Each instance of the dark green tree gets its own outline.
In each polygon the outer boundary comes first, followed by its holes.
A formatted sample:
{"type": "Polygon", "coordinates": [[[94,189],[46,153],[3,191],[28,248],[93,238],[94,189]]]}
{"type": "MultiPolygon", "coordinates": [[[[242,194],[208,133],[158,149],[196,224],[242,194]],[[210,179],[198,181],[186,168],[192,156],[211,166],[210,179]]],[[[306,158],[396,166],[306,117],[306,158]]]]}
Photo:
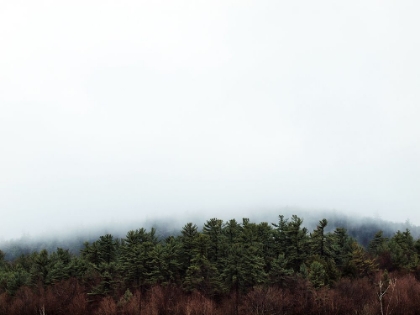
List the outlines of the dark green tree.
{"type": "Polygon", "coordinates": [[[69,278],[73,273],[71,262],[72,262],[72,257],[68,250],[65,250],[61,248],[57,248],[57,250],[50,255],[49,271],[47,279],[47,283],[54,283],[60,281],[60,280],[69,278]]]}
{"type": "Polygon", "coordinates": [[[190,222],[185,225],[182,229],[180,238],[181,248],[181,253],[180,253],[182,273],[184,277],[187,270],[191,264],[191,262],[194,257],[194,253],[199,233],[196,225],[190,222]]]}
{"type": "Polygon", "coordinates": [[[156,244],[153,248],[150,254],[150,265],[151,267],[148,276],[150,283],[155,284],[169,285],[174,284],[181,285],[181,265],[180,261],[181,245],[179,241],[172,236],[170,236],[164,242],[156,244]]]}
{"type": "Polygon", "coordinates": [[[137,288],[141,288],[143,290],[145,285],[150,285],[152,282],[157,280],[157,276],[154,270],[157,266],[152,264],[157,263],[161,257],[157,256],[161,253],[155,250],[158,243],[154,228],[149,232],[142,228],[138,230],[132,230],[128,232],[125,239],[123,239],[121,247],[120,268],[123,278],[128,286],[133,286],[137,288]],[[153,281],[151,278],[152,274],[154,277],[153,281]]]}
{"type": "Polygon", "coordinates": [[[310,235],[310,246],[312,255],[316,255],[324,259],[327,259],[332,256],[332,255],[329,244],[328,245],[325,229],[328,223],[327,219],[322,219],[319,223],[316,229],[310,235]]]}
{"type": "Polygon", "coordinates": [[[269,272],[269,280],[270,284],[277,286],[281,288],[285,288],[292,279],[292,277],[294,273],[293,269],[289,268],[287,268],[288,263],[286,258],[284,254],[279,254],[277,258],[276,259],[272,261],[272,266],[269,272]]]}
{"type": "Polygon", "coordinates": [[[383,231],[378,231],[374,236],[374,237],[371,241],[368,246],[368,251],[373,255],[377,256],[381,254],[388,249],[387,242],[388,244],[389,239],[383,236],[383,231]]]}
{"type": "Polygon", "coordinates": [[[352,244],[354,241],[348,234],[346,229],[342,228],[336,228],[331,236],[330,235],[331,241],[331,248],[332,256],[334,260],[337,267],[342,270],[347,266],[352,252],[352,244]]]}
{"type": "Polygon", "coordinates": [[[89,263],[89,269],[88,273],[92,275],[92,278],[96,276],[99,280],[99,284],[95,285],[90,292],[91,295],[106,295],[111,293],[115,290],[116,286],[119,281],[118,266],[117,262],[119,247],[119,241],[114,238],[111,234],[107,234],[101,237],[96,241],[91,244],[86,242],[81,252],[82,258],[89,263]]]}
{"type": "Polygon", "coordinates": [[[410,231],[408,229],[403,232],[398,231],[390,240],[388,244],[390,250],[392,262],[395,267],[399,269],[414,270],[419,264],[419,259],[415,245],[415,243],[410,231]]]}
{"type": "Polygon", "coordinates": [[[302,227],[303,220],[294,214],[290,221],[285,220],[283,216],[279,216],[279,224],[273,224],[276,228],[274,231],[275,252],[276,256],[283,253],[287,258],[287,269],[292,269],[296,272],[300,271],[300,267],[305,261],[309,252],[309,239],[306,228],[302,227]]]}
{"type": "Polygon", "coordinates": [[[355,278],[371,277],[377,269],[377,265],[374,260],[369,257],[367,253],[362,246],[353,241],[352,246],[352,251],[348,267],[349,275],[355,278]]]}
{"type": "Polygon", "coordinates": [[[203,234],[208,235],[208,247],[207,254],[208,260],[216,266],[218,266],[220,262],[220,259],[223,253],[223,236],[222,229],[223,221],[215,218],[212,218],[205,223],[203,229],[203,234]]]}
{"type": "Polygon", "coordinates": [[[48,252],[45,249],[38,253],[34,253],[34,262],[31,269],[32,281],[35,284],[45,285],[46,284],[48,280],[48,276],[50,269],[50,261],[48,252]]]}
{"type": "Polygon", "coordinates": [[[322,287],[327,284],[328,280],[327,272],[326,271],[323,264],[317,261],[314,261],[310,266],[309,279],[314,287],[318,288],[322,287]]]}

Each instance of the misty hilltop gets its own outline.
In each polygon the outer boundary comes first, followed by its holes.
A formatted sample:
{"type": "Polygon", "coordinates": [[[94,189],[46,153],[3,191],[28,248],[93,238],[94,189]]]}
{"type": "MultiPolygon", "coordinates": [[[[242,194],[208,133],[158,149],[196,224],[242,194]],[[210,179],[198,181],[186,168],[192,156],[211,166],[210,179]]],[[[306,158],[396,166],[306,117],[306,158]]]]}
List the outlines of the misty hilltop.
{"type": "MultiPolygon", "coordinates": [[[[197,225],[201,229],[204,221],[210,218],[202,218],[198,215],[187,217],[148,220],[143,222],[134,220],[129,223],[107,224],[65,231],[58,233],[47,233],[35,236],[25,235],[19,238],[0,241],[0,250],[6,253],[6,260],[12,260],[21,254],[26,254],[44,249],[51,252],[58,248],[68,249],[72,253],[77,255],[83,246],[84,242],[90,242],[96,239],[101,235],[110,234],[118,238],[123,238],[129,230],[144,228],[148,229],[155,228],[157,237],[163,239],[171,235],[179,235],[182,228],[187,222],[191,222],[197,225]]],[[[382,231],[385,237],[391,237],[395,232],[409,230],[415,239],[420,237],[420,226],[413,225],[409,222],[392,222],[377,218],[370,217],[358,218],[335,211],[311,211],[299,209],[284,208],[277,214],[272,211],[268,212],[260,211],[248,216],[252,221],[266,222],[269,224],[276,224],[280,215],[284,216],[286,219],[295,214],[303,219],[302,225],[310,231],[316,228],[320,219],[325,218],[329,221],[325,232],[331,232],[337,228],[342,228],[346,229],[349,235],[354,238],[357,242],[366,247],[378,231],[382,231]]],[[[226,222],[232,218],[218,218],[226,222]]],[[[241,216],[234,219],[242,220],[241,216]]]]}

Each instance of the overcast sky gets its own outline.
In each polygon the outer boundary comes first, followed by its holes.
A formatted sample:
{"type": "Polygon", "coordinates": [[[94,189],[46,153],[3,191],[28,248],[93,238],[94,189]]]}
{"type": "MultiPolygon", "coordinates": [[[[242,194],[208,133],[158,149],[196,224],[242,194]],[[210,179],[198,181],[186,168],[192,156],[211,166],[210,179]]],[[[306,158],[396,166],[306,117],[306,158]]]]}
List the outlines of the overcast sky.
{"type": "Polygon", "coordinates": [[[154,1],[0,1],[0,239],[78,226],[88,227],[99,222],[121,222],[158,217],[173,217],[203,214],[203,220],[216,216],[246,216],[260,209],[278,209],[289,206],[310,209],[334,209],[349,214],[375,216],[394,221],[420,223],[420,25],[418,1],[303,1],[228,0],[154,1]]]}

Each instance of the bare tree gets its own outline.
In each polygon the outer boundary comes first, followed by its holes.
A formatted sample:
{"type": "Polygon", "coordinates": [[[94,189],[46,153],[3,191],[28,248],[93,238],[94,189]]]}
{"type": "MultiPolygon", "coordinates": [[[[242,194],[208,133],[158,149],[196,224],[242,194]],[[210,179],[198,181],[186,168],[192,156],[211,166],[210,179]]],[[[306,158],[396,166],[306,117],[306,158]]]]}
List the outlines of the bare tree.
{"type": "Polygon", "coordinates": [[[378,287],[379,289],[378,293],[377,293],[380,305],[381,315],[390,315],[392,310],[392,308],[390,311],[390,306],[394,291],[395,291],[396,283],[396,279],[389,279],[388,274],[389,273],[385,272],[382,278],[378,283],[378,287]],[[387,293],[389,293],[390,297],[387,304],[385,310],[385,314],[384,311],[384,298],[387,293]]]}

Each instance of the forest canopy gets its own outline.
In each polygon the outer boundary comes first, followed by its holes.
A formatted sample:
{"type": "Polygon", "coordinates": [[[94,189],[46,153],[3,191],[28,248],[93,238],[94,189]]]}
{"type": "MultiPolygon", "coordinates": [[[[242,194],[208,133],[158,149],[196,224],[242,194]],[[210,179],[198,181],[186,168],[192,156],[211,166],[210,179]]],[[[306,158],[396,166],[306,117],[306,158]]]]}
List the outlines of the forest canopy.
{"type": "MultiPolygon", "coordinates": [[[[43,311],[47,314],[152,314],[151,308],[161,309],[155,314],[187,314],[186,308],[197,308],[197,314],[316,314],[327,309],[329,314],[348,314],[359,308],[384,311],[384,306],[395,307],[409,288],[420,292],[420,286],[417,280],[420,276],[420,240],[414,238],[409,230],[399,231],[387,238],[381,230],[376,232],[367,245],[363,246],[342,226],[328,231],[328,219],[322,219],[312,231],[303,226],[303,219],[295,215],[288,218],[280,215],[275,223],[260,222],[256,223],[246,218],[240,221],[233,219],[226,221],[215,218],[209,219],[200,228],[194,223],[186,223],[178,234],[159,237],[156,228],[129,230],[123,238],[106,234],[90,242],[86,242],[78,254],[71,253],[68,249],[60,247],[53,251],[41,250],[23,254],[9,261],[5,258],[8,253],[0,251],[0,314],[32,314],[43,311]],[[401,294],[400,299],[390,299],[391,294],[401,294]],[[263,313],[254,311],[257,306],[260,310],[267,309],[263,313]],[[327,302],[334,297],[335,303],[327,302]]],[[[416,308],[417,298],[405,304],[406,314],[410,314],[410,307],[416,308]]]]}

